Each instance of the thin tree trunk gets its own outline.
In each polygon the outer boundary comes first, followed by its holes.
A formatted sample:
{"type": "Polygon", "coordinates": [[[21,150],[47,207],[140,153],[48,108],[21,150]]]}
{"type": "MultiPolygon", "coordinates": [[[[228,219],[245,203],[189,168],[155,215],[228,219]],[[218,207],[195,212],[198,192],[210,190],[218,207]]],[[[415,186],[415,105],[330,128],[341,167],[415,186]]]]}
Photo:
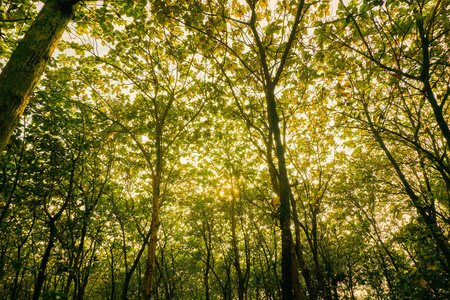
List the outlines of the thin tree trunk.
{"type": "MultiPolygon", "coordinates": [[[[24,157],[24,153],[25,147],[22,147],[22,148],[19,160],[17,163],[17,167],[16,172],[14,178],[14,182],[11,191],[8,196],[7,199],[6,204],[3,208],[2,214],[0,216],[0,228],[2,227],[3,221],[7,215],[8,211],[13,199],[14,194],[18,184],[20,178],[22,168],[21,164],[24,157]]],[[[4,181],[6,181],[6,170],[4,170],[4,172],[5,176],[4,181]]],[[[4,198],[5,200],[6,198],[6,193],[5,191],[4,198]]],[[[3,186],[7,185],[4,182],[3,186]]],[[[1,151],[0,149],[0,153],[1,155],[1,151]]],[[[1,116],[1,111],[0,114],[1,116]]]]}
{"type": "Polygon", "coordinates": [[[39,300],[40,295],[45,279],[46,275],[45,274],[48,263],[51,253],[52,249],[54,245],[54,241],[56,234],[56,228],[53,220],[49,222],[50,231],[49,240],[46,247],[43,257],[42,257],[39,269],[38,275],[33,294],[33,300],[39,300]]]}
{"type": "MultiPolygon", "coordinates": [[[[93,263],[95,259],[94,259],[96,251],[96,243],[94,242],[93,248],[91,252],[91,257],[90,257],[88,266],[86,266],[84,273],[85,274],[81,277],[78,292],[75,296],[74,294],[74,300],[83,300],[85,295],[86,287],[87,286],[91,268],[93,263]]],[[[116,298],[115,296],[114,299],[116,298]]]]}
{"type": "Polygon", "coordinates": [[[73,265],[69,273],[68,277],[67,282],[64,288],[64,294],[61,299],[67,299],[69,294],[70,288],[72,282],[75,277],[75,275],[78,271],[79,265],[81,258],[82,252],[84,245],[85,238],[87,231],[87,221],[84,216],[83,221],[83,225],[81,234],[81,238],[77,251],[73,265]]]}
{"type": "MultiPolygon", "coordinates": [[[[298,263],[301,269],[302,275],[305,280],[306,285],[308,292],[310,300],[314,300],[317,298],[312,281],[311,277],[311,273],[307,266],[303,256],[303,252],[300,235],[300,223],[297,212],[295,200],[293,195],[291,191],[290,197],[293,215],[295,235],[295,251],[298,263]]],[[[300,286],[299,277],[296,283],[300,286]]]]}
{"type": "Polygon", "coordinates": [[[258,31],[255,26],[256,18],[256,10],[253,2],[247,0],[252,13],[249,25],[254,37],[258,50],[263,73],[264,87],[265,97],[267,109],[267,117],[269,125],[269,134],[273,133],[275,145],[275,151],[278,163],[278,173],[280,206],[280,221],[282,238],[282,300],[290,300],[294,298],[293,285],[293,278],[292,259],[296,257],[292,255],[293,244],[290,226],[290,186],[286,166],[285,155],[285,151],[280,132],[279,121],[275,97],[275,90],[285,66],[292,45],[297,33],[297,29],[302,17],[303,13],[304,0],[299,1],[291,32],[275,75],[273,78],[269,69],[265,48],[262,43],[258,31]]]}
{"type": "Polygon", "coordinates": [[[163,281],[162,282],[163,284],[163,294],[165,299],[168,300],[173,299],[171,283],[171,279],[168,280],[167,277],[169,271],[165,263],[164,247],[160,247],[160,256],[161,262],[160,264],[156,258],[155,260],[155,264],[159,272],[160,277],[159,278],[159,282],[163,281]]]}
{"type": "Polygon", "coordinates": [[[377,251],[379,257],[378,259],[380,263],[380,265],[382,269],[383,275],[385,276],[387,285],[390,293],[390,299],[394,299],[393,300],[397,299],[394,286],[392,284],[392,278],[387,267],[387,265],[383,255],[380,251],[377,251]]]}
{"type": "Polygon", "coordinates": [[[138,265],[144,251],[149,241],[149,240],[151,232],[150,230],[147,235],[144,237],[144,241],[130,269],[126,274],[124,284],[122,291],[122,294],[121,299],[123,300],[127,300],[128,298],[127,294],[128,294],[129,283],[130,283],[132,276],[138,265]]]}
{"type": "Polygon", "coordinates": [[[448,243],[448,239],[444,236],[442,230],[428,210],[430,208],[425,204],[421,203],[420,197],[417,196],[402,170],[394,157],[387,147],[379,133],[375,128],[373,124],[367,109],[367,105],[365,105],[364,110],[365,114],[370,126],[370,130],[396,171],[398,177],[402,183],[405,190],[417,212],[423,219],[438,247],[444,256],[445,261],[442,261],[446,269],[448,269],[450,265],[450,247],[448,243]]]}
{"type": "Polygon", "coordinates": [[[209,223],[207,219],[206,218],[206,214],[203,210],[203,214],[204,220],[202,224],[203,230],[202,231],[203,238],[205,245],[207,253],[205,270],[204,274],[205,296],[205,300],[210,300],[209,274],[209,273],[211,266],[211,258],[212,254],[211,247],[212,243],[211,236],[211,228],[209,223]]]}
{"type": "Polygon", "coordinates": [[[111,271],[111,290],[110,299],[113,300],[114,300],[115,296],[115,276],[114,259],[113,244],[110,249],[111,259],[110,269],[111,271]]]}
{"type": "Polygon", "coordinates": [[[348,278],[349,284],[351,295],[351,300],[355,300],[354,292],[353,279],[353,275],[352,270],[351,263],[352,262],[348,261],[348,270],[349,270],[348,274],[348,278]]]}
{"type": "Polygon", "coordinates": [[[317,279],[319,284],[319,288],[322,292],[322,298],[327,300],[331,300],[331,295],[328,289],[328,287],[323,271],[322,273],[322,268],[320,264],[319,257],[318,247],[317,234],[317,207],[313,209],[312,214],[312,248],[311,248],[313,256],[313,260],[315,265],[317,279]]]}
{"type": "Polygon", "coordinates": [[[245,280],[244,275],[243,277],[240,261],[239,251],[237,243],[236,226],[236,208],[235,210],[236,203],[236,199],[233,192],[232,193],[231,213],[232,231],[232,243],[234,259],[234,264],[238,278],[238,296],[239,300],[244,300],[245,280]]]}
{"type": "Polygon", "coordinates": [[[23,38],[14,52],[0,75],[0,153],[3,151],[11,135],[27,105],[32,92],[35,87],[56,47],[67,25],[72,18],[75,4],[81,0],[48,0],[23,38]]]}
{"type": "Polygon", "coordinates": [[[144,293],[143,300],[150,300],[152,293],[152,283],[154,274],[156,253],[157,237],[159,226],[159,217],[158,219],[159,211],[159,200],[154,200],[153,206],[151,228],[151,233],[148,248],[148,253],[147,260],[146,269],[144,277],[144,282],[143,291],[144,293]]]}
{"type": "MultiPolygon", "coordinates": [[[[158,106],[155,101],[155,114],[158,115],[155,127],[155,137],[156,159],[155,168],[152,172],[153,205],[152,210],[152,218],[150,230],[150,238],[148,248],[148,253],[145,274],[144,273],[143,294],[143,300],[150,300],[152,296],[152,283],[154,275],[156,255],[156,248],[158,237],[158,232],[160,223],[159,219],[161,200],[161,181],[163,169],[163,145],[162,141],[163,137],[163,129],[165,120],[172,105],[175,98],[172,96],[167,104],[162,110],[160,116],[158,106]]],[[[147,162],[151,165],[144,149],[143,153],[146,157],[147,162]]]]}

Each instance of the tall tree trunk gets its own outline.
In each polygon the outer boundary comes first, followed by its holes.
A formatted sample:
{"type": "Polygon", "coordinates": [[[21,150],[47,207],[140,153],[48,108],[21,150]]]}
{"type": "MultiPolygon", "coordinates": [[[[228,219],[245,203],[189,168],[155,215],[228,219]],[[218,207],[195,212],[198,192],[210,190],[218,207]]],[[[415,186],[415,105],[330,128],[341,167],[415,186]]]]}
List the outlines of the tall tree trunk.
{"type": "Polygon", "coordinates": [[[255,25],[257,16],[256,13],[255,2],[247,0],[251,10],[251,17],[249,25],[252,32],[258,49],[263,75],[264,88],[267,111],[267,115],[269,126],[269,134],[273,133],[275,145],[275,149],[278,165],[279,195],[280,199],[280,220],[282,239],[282,300],[289,300],[294,299],[292,259],[296,259],[292,254],[293,246],[292,235],[290,227],[290,203],[289,198],[291,191],[286,166],[285,155],[285,151],[281,136],[279,124],[279,119],[276,105],[275,90],[282,74],[294,41],[296,39],[297,29],[301,21],[303,13],[304,0],[300,0],[297,5],[297,10],[294,19],[291,32],[288,39],[274,76],[273,76],[268,64],[268,59],[265,48],[261,41],[260,35],[255,25]]]}
{"type": "Polygon", "coordinates": [[[14,52],[0,75],[0,153],[3,151],[11,135],[27,105],[32,92],[35,87],[56,47],[67,25],[72,18],[75,4],[81,0],[48,0],[23,38],[14,52]]]}
{"type": "Polygon", "coordinates": [[[145,275],[144,274],[143,296],[143,300],[150,300],[152,295],[152,283],[154,275],[156,254],[156,249],[158,237],[158,232],[160,223],[159,219],[160,207],[160,188],[162,169],[162,129],[164,122],[164,116],[156,126],[155,134],[156,146],[156,169],[153,175],[152,185],[153,187],[153,199],[152,218],[150,232],[150,238],[148,248],[148,252],[145,275]]]}
{"type": "MultiPolygon", "coordinates": [[[[49,236],[49,240],[47,244],[46,249],[42,258],[35,287],[33,294],[33,300],[38,300],[45,280],[46,275],[45,274],[47,265],[50,258],[51,252],[54,245],[57,232],[56,223],[62,215],[67,207],[72,196],[73,189],[74,183],[74,178],[77,161],[79,156],[72,160],[72,167],[70,175],[69,185],[66,198],[63,204],[59,210],[54,216],[49,219],[48,223],[50,232],[49,236]]],[[[45,212],[49,215],[48,211],[45,212]]]]}
{"type": "MultiPolygon", "coordinates": [[[[17,300],[19,296],[19,292],[23,281],[26,268],[20,267],[16,272],[15,278],[14,279],[14,283],[10,293],[11,297],[11,300],[17,300]]],[[[22,260],[22,251],[21,251],[23,247],[27,242],[29,238],[31,235],[33,226],[35,221],[35,216],[31,222],[31,224],[30,229],[24,239],[22,239],[20,243],[17,246],[17,260],[20,261],[22,260]]]]}
{"type": "Polygon", "coordinates": [[[113,249],[114,247],[113,245],[115,244],[112,244],[109,250],[110,250],[111,258],[110,271],[111,269],[111,285],[110,292],[111,290],[110,299],[113,300],[114,300],[115,296],[115,291],[116,287],[115,283],[116,281],[115,277],[114,258],[114,253],[113,249]]]}
{"type": "MultiPolygon", "coordinates": [[[[96,250],[95,249],[95,244],[92,252],[91,257],[89,260],[89,265],[87,266],[86,267],[83,275],[78,277],[80,277],[79,282],[79,287],[77,292],[73,297],[74,300],[83,300],[85,295],[86,287],[89,281],[90,271],[93,263],[96,250]]],[[[112,296],[113,295],[115,295],[115,292],[112,292],[112,296]]],[[[113,299],[117,298],[114,296],[113,299]]]]}
{"type": "Polygon", "coordinates": [[[292,235],[290,227],[290,203],[289,198],[291,191],[286,166],[284,149],[281,137],[278,114],[276,110],[276,106],[274,90],[272,83],[268,82],[266,88],[266,94],[267,110],[270,129],[274,136],[276,155],[278,162],[280,197],[280,220],[282,239],[282,300],[294,299],[293,288],[292,250],[293,246],[292,235]]]}

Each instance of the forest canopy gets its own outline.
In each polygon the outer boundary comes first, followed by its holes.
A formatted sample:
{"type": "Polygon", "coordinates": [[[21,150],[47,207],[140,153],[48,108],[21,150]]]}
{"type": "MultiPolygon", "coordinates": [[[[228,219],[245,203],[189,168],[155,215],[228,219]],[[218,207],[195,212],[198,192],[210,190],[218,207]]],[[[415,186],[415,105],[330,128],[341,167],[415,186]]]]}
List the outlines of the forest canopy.
{"type": "Polygon", "coordinates": [[[450,94],[450,0],[227,0],[123,0],[119,1],[71,0],[4,0],[0,2],[0,192],[0,299],[131,299],[313,299],[450,299],[450,139],[448,98],[450,94]]]}

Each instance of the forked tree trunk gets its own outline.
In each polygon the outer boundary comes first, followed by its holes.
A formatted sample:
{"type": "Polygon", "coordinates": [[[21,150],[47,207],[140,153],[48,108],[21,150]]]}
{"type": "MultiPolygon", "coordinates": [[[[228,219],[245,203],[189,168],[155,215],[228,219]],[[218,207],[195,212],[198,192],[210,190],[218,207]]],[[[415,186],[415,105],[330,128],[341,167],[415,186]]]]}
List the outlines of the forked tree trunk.
{"type": "Polygon", "coordinates": [[[291,190],[286,166],[285,153],[285,149],[282,141],[279,123],[279,119],[275,95],[275,89],[281,77],[292,46],[297,34],[297,29],[302,19],[303,14],[304,0],[300,0],[297,5],[297,11],[292,24],[292,30],[287,41],[274,76],[268,64],[268,57],[266,54],[266,49],[261,40],[260,35],[256,27],[256,13],[255,2],[247,0],[251,10],[251,17],[249,25],[252,32],[258,49],[263,75],[263,82],[267,111],[267,118],[269,125],[269,134],[273,133],[273,137],[275,144],[275,151],[278,167],[278,175],[280,204],[279,211],[281,229],[282,251],[282,291],[281,300],[288,300],[294,299],[294,279],[293,262],[297,258],[293,255],[293,240],[290,225],[290,196],[291,190]]]}
{"type": "Polygon", "coordinates": [[[0,153],[3,151],[11,135],[27,105],[32,92],[35,87],[56,47],[67,25],[72,18],[75,4],[81,0],[48,0],[23,38],[14,52],[0,75],[0,153]]]}

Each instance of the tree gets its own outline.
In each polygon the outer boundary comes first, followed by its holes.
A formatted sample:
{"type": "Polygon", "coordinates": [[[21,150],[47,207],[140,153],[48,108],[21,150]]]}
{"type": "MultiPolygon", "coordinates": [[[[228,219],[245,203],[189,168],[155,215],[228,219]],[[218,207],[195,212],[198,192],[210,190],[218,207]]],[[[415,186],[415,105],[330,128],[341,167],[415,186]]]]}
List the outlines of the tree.
{"type": "MultiPolygon", "coordinates": [[[[86,244],[96,245],[96,241],[89,244],[98,226],[92,225],[92,217],[95,213],[96,206],[104,197],[112,164],[111,155],[105,162],[99,157],[109,154],[104,144],[99,144],[99,139],[108,138],[109,130],[102,131],[83,106],[66,96],[69,89],[77,90],[77,81],[68,87],[66,80],[71,79],[67,69],[62,68],[57,71],[48,73],[43,85],[47,88],[38,90],[35,96],[43,102],[33,101],[25,117],[27,121],[26,126],[21,126],[12,139],[14,143],[6,148],[6,163],[20,153],[24,159],[17,167],[21,172],[14,173],[19,176],[10,183],[6,171],[4,175],[6,186],[5,192],[10,206],[2,211],[3,219],[1,228],[2,246],[9,244],[11,250],[2,252],[6,261],[14,258],[14,251],[18,251],[16,273],[32,270],[28,276],[22,276],[22,280],[14,282],[6,280],[5,287],[9,287],[9,295],[12,299],[27,298],[39,299],[40,295],[58,294],[65,298],[71,290],[71,283],[76,282],[75,298],[82,298],[89,273],[89,268],[83,270],[84,265],[92,263],[86,257],[86,244]],[[13,228],[19,228],[21,239],[14,243],[9,237],[8,231],[13,228]],[[68,279],[65,283],[53,283],[48,278],[57,275],[68,279]],[[27,295],[30,289],[34,295],[27,295]],[[21,207],[18,212],[15,207],[21,207]],[[9,187],[12,182],[13,190],[9,187]]],[[[9,268],[2,268],[7,274],[11,274],[9,268]]]]}
{"type": "MultiPolygon", "coordinates": [[[[449,299],[448,249],[450,174],[447,140],[432,101],[434,95],[445,120],[448,114],[448,14],[448,1],[434,0],[417,3],[402,1],[349,1],[334,5],[328,2],[175,0],[153,1],[106,1],[78,10],[76,23],[67,38],[58,44],[58,56],[49,61],[45,75],[0,159],[0,298],[11,299],[183,299],[361,299],[449,299]],[[427,75],[432,94],[426,88],[427,75]]],[[[0,23],[5,61],[23,30],[18,22],[0,23]]],[[[5,9],[0,6],[0,19],[16,20],[21,15],[33,17],[33,4],[26,0],[18,6],[9,0],[5,9]]]]}
{"type": "MultiPolygon", "coordinates": [[[[280,129],[279,105],[275,95],[276,89],[286,74],[291,58],[293,45],[299,37],[299,27],[308,8],[304,1],[297,1],[293,9],[280,3],[276,9],[288,19],[276,16],[272,17],[265,9],[268,5],[266,1],[247,1],[247,7],[241,4],[224,5],[210,1],[206,3],[196,2],[191,3],[194,13],[187,12],[182,23],[204,36],[199,38],[202,42],[203,53],[212,60],[224,76],[236,69],[238,63],[243,64],[241,70],[248,74],[244,75],[262,86],[260,92],[264,93],[266,118],[268,125],[263,134],[267,136],[266,149],[268,158],[268,166],[271,171],[271,177],[276,179],[273,186],[275,194],[280,197],[280,217],[282,232],[282,283],[283,289],[282,299],[292,299],[294,294],[294,287],[299,285],[292,280],[297,271],[295,267],[295,258],[292,254],[293,244],[290,226],[290,184],[286,168],[285,147],[280,129]],[[283,23],[289,24],[289,30],[280,30],[283,23]],[[214,52],[222,53],[223,58],[218,59],[214,52]],[[272,160],[272,150],[277,161],[272,160]],[[245,10],[250,13],[244,17],[245,10]],[[263,20],[268,23],[265,26],[263,20]]],[[[162,6],[158,9],[169,18],[175,18],[173,11],[183,11],[183,6],[174,5],[162,6]]],[[[232,81],[227,77],[226,83],[230,85],[230,89],[237,88],[232,81]]],[[[301,297],[299,291],[295,290],[296,297],[301,297]]]]}
{"type": "Polygon", "coordinates": [[[26,107],[32,92],[36,86],[67,25],[72,18],[76,5],[81,0],[48,0],[11,56],[8,62],[0,74],[0,154],[4,150],[11,135],[26,107]]]}
{"type": "Polygon", "coordinates": [[[344,98],[338,109],[345,117],[357,121],[351,125],[368,132],[386,156],[400,184],[399,188],[407,197],[438,247],[436,258],[441,261],[444,269],[448,269],[450,262],[450,244],[444,233],[447,227],[448,201],[438,195],[448,194],[448,177],[449,173],[447,153],[450,138],[446,117],[448,110],[447,100],[449,93],[448,64],[442,62],[448,59],[448,51],[443,49],[440,45],[447,43],[449,26],[447,21],[440,18],[448,12],[448,1],[429,1],[421,3],[402,1],[387,1],[385,4],[375,1],[370,3],[353,2],[346,5],[340,2],[338,15],[342,18],[322,27],[318,43],[322,45],[327,44],[334,48],[340,46],[342,50],[334,52],[325,63],[333,66],[334,75],[340,74],[336,80],[336,93],[344,98]],[[414,11],[412,15],[403,15],[407,11],[414,11]]]}
{"type": "Polygon", "coordinates": [[[118,30],[104,34],[103,42],[110,52],[103,56],[96,53],[93,45],[84,45],[84,49],[91,52],[85,60],[97,64],[109,72],[99,80],[92,77],[88,83],[91,87],[92,97],[96,103],[94,109],[99,117],[108,119],[113,123],[117,131],[123,133],[124,145],[121,152],[129,163],[132,158],[135,167],[140,169],[142,182],[149,182],[149,193],[151,201],[151,222],[148,241],[144,240],[147,245],[147,264],[143,282],[143,299],[150,299],[156,292],[154,288],[155,282],[161,207],[169,199],[170,188],[175,182],[178,161],[190,142],[196,139],[196,131],[191,130],[206,103],[216,94],[214,83],[195,76],[200,74],[201,64],[196,61],[194,54],[184,47],[185,37],[181,31],[166,35],[167,29],[159,23],[149,12],[149,6],[140,5],[135,7],[140,13],[134,14],[125,27],[125,32],[118,30]],[[130,157],[127,147],[135,149],[135,154],[130,157]],[[121,87],[115,83],[119,80],[128,84],[121,87]],[[128,61],[118,59],[123,55],[128,55],[128,61]],[[202,89],[202,93],[195,92],[202,89]]]}

